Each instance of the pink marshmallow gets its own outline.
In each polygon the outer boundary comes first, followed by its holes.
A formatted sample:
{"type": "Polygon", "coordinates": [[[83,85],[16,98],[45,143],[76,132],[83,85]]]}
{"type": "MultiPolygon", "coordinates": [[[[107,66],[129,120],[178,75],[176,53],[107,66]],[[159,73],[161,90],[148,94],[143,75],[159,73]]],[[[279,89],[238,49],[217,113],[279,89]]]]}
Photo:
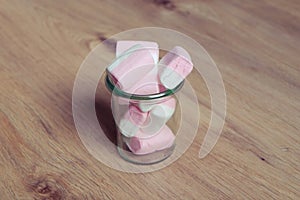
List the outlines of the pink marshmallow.
{"type": "Polygon", "coordinates": [[[153,69],[138,81],[130,88],[127,91],[132,94],[144,95],[155,94],[159,92],[160,90],[158,75],[158,71],[157,67],[153,65],[153,69]]]}
{"type": "Polygon", "coordinates": [[[158,61],[159,53],[158,44],[154,42],[142,41],[117,41],[116,54],[118,58],[108,69],[114,82],[118,84],[121,89],[128,93],[137,94],[147,94],[158,93],[160,88],[156,83],[158,83],[158,73],[155,65],[158,61]]]}
{"type": "Polygon", "coordinates": [[[154,63],[153,57],[149,51],[149,50],[145,49],[140,45],[135,45],[126,51],[114,60],[114,61],[107,69],[112,80],[122,89],[125,90],[132,87],[138,81],[152,70],[154,63]]]}
{"type": "Polygon", "coordinates": [[[165,125],[156,135],[150,138],[144,139],[141,137],[144,133],[140,131],[138,132],[136,137],[131,138],[127,144],[128,148],[135,154],[139,155],[143,155],[151,153],[171,147],[173,145],[175,138],[175,136],[167,125],[165,125]]]}
{"type": "Polygon", "coordinates": [[[153,57],[154,61],[154,63],[158,63],[159,53],[159,51],[158,44],[154,42],[146,41],[131,41],[125,40],[123,41],[118,41],[116,47],[116,57],[120,56],[121,54],[133,46],[138,44],[143,46],[145,49],[149,50],[153,57]]]}
{"type": "MultiPolygon", "coordinates": [[[[130,87],[125,89],[122,89],[126,92],[132,94],[142,95],[153,94],[159,93],[161,89],[163,86],[157,82],[159,82],[158,74],[158,70],[156,66],[154,66],[154,67],[152,70],[139,80],[130,87]]],[[[119,104],[127,105],[132,103],[132,101],[128,99],[121,98],[118,99],[119,104]]],[[[138,106],[143,103],[139,102],[137,105],[144,113],[145,112],[149,111],[146,109],[141,109],[143,106],[138,106]]],[[[146,105],[144,106],[145,108],[146,106],[146,105]]]]}
{"type": "Polygon", "coordinates": [[[188,76],[191,72],[193,68],[193,63],[192,65],[191,59],[188,53],[183,48],[176,46],[160,60],[159,64],[165,65],[166,67],[159,73],[159,77],[161,82],[165,87],[169,89],[173,89],[188,76]]]}
{"type": "MultiPolygon", "coordinates": [[[[144,76],[140,76],[140,80],[131,87],[127,87],[127,88],[126,92],[134,94],[139,94],[143,95],[147,94],[151,94],[159,92],[159,89],[157,84],[158,80],[158,73],[157,69],[154,64],[149,68],[153,67],[153,70],[152,70],[144,76]]],[[[136,45],[141,45],[143,50],[148,50],[151,54],[153,58],[155,65],[158,61],[159,55],[159,51],[158,44],[154,42],[146,41],[131,41],[125,40],[123,41],[119,41],[117,42],[116,51],[116,55],[117,57],[132,47],[136,45]]],[[[135,71],[134,77],[135,76],[139,76],[135,71]]],[[[145,66],[146,69],[149,66],[145,66]]]]}

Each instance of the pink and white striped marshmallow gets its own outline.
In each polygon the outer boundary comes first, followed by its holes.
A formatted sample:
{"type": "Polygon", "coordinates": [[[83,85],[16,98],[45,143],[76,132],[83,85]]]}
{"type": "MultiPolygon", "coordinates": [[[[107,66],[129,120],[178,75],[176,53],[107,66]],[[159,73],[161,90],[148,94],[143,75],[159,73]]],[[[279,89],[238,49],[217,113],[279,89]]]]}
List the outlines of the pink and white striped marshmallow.
{"type": "Polygon", "coordinates": [[[144,134],[143,133],[143,137],[151,137],[159,131],[172,116],[173,115],[176,108],[176,99],[173,97],[169,97],[168,99],[162,102],[157,104],[153,104],[149,112],[149,120],[146,121],[149,123],[142,125],[141,130],[144,134]]]}
{"type": "Polygon", "coordinates": [[[144,124],[148,117],[148,112],[141,112],[137,107],[133,105],[129,105],[127,112],[125,114],[121,119],[119,125],[120,132],[125,136],[128,137],[132,137],[136,134],[140,127],[144,124]]]}
{"type": "Polygon", "coordinates": [[[126,91],[127,90],[133,86],[138,81],[148,73],[152,70],[152,66],[154,63],[153,57],[149,51],[150,50],[144,49],[142,45],[135,45],[124,52],[118,57],[114,60],[114,61],[107,69],[109,73],[109,74],[115,82],[121,89],[126,91]]]}
{"type": "Polygon", "coordinates": [[[193,68],[193,64],[192,64],[190,56],[186,50],[181,47],[177,46],[176,46],[161,59],[159,63],[166,66],[159,74],[159,77],[161,82],[165,87],[169,89],[173,89],[188,76],[191,72],[193,68]]]}
{"type": "Polygon", "coordinates": [[[140,131],[139,131],[135,137],[130,138],[129,142],[127,144],[128,147],[132,152],[133,153],[137,155],[143,155],[155,152],[155,151],[159,151],[170,147],[174,144],[175,136],[167,125],[164,125],[159,131],[159,132],[152,137],[148,138],[143,138],[141,135],[145,134],[140,131]]]}
{"type": "Polygon", "coordinates": [[[116,47],[116,57],[119,57],[122,53],[126,51],[133,46],[139,44],[137,45],[142,45],[144,49],[148,49],[153,57],[154,63],[156,64],[158,63],[159,55],[159,48],[157,43],[148,41],[136,41],[124,40],[122,41],[118,41],[116,47]]]}

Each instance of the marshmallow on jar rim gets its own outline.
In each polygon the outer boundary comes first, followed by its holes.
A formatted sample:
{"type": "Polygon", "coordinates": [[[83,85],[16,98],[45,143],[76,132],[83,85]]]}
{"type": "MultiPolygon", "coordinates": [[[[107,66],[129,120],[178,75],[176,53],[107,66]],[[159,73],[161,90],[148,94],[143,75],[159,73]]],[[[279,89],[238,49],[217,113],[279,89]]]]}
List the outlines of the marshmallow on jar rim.
{"type": "Polygon", "coordinates": [[[137,45],[140,45],[139,48],[144,50],[148,50],[151,54],[155,63],[151,66],[144,66],[146,65],[150,65],[152,64],[144,63],[142,67],[150,69],[152,68],[153,69],[143,76],[140,75],[138,71],[134,71],[136,77],[140,76],[140,80],[130,87],[126,87],[126,92],[131,93],[140,94],[144,95],[145,94],[150,94],[159,92],[159,87],[155,84],[159,81],[158,76],[158,71],[156,65],[158,63],[159,55],[159,48],[157,42],[145,41],[122,40],[117,42],[116,49],[116,57],[118,57],[125,52],[131,48],[137,45]],[[138,89],[139,88],[144,88],[141,90],[137,91],[138,89]]]}
{"type": "Polygon", "coordinates": [[[161,59],[159,63],[166,66],[159,72],[159,77],[160,81],[165,87],[169,89],[173,89],[181,83],[191,72],[193,68],[193,64],[192,64],[190,56],[186,50],[181,47],[177,46],[176,46],[161,59]]]}
{"type": "Polygon", "coordinates": [[[138,45],[142,45],[143,47],[144,48],[150,51],[151,55],[153,56],[154,62],[154,63],[158,63],[159,55],[159,48],[157,43],[156,42],[146,41],[139,41],[121,40],[123,41],[118,41],[116,47],[116,57],[118,57],[124,52],[129,49],[133,46],[138,45]]]}
{"type": "MultiPolygon", "coordinates": [[[[160,90],[158,74],[158,68],[155,64],[152,66],[152,70],[150,71],[133,85],[133,86],[127,89],[126,88],[126,92],[137,95],[146,95],[155,94],[159,92],[160,90]]],[[[149,66],[144,66],[147,67],[149,66]]],[[[149,68],[151,67],[150,65],[149,68]]]]}
{"type": "Polygon", "coordinates": [[[118,85],[120,89],[130,88],[143,77],[147,74],[153,69],[154,61],[153,57],[148,49],[143,49],[143,46],[139,45],[135,45],[124,52],[118,57],[116,58],[110,66],[108,66],[107,71],[109,75],[116,85],[118,85]]]}
{"type": "Polygon", "coordinates": [[[137,155],[143,155],[148,154],[169,148],[174,144],[175,138],[174,134],[173,133],[170,128],[166,125],[159,130],[159,131],[156,135],[152,137],[147,139],[139,137],[140,132],[138,132],[136,136],[131,138],[127,144],[128,147],[132,152],[133,153],[137,155]]]}
{"type": "MultiPolygon", "coordinates": [[[[146,95],[159,93],[161,89],[161,85],[157,82],[159,82],[158,77],[158,70],[157,66],[154,66],[152,70],[148,73],[145,76],[130,87],[128,88],[124,88],[123,90],[128,93],[134,95],[146,95]]],[[[144,112],[148,112],[150,110],[144,109],[142,108],[144,107],[139,105],[142,104],[141,101],[136,101],[131,99],[127,99],[122,97],[120,97],[118,101],[120,105],[133,104],[140,108],[140,110],[144,112]]]]}

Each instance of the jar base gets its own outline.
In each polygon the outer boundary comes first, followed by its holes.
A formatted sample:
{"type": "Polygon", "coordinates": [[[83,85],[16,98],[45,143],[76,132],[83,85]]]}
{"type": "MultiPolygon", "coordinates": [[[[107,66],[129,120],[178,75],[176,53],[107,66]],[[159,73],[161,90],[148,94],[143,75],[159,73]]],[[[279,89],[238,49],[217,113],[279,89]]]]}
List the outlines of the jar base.
{"type": "Polygon", "coordinates": [[[158,163],[168,158],[172,154],[175,147],[175,145],[174,143],[171,147],[158,151],[151,153],[143,155],[137,155],[118,146],[117,149],[120,156],[125,160],[134,164],[143,165],[149,165],[158,163]]]}

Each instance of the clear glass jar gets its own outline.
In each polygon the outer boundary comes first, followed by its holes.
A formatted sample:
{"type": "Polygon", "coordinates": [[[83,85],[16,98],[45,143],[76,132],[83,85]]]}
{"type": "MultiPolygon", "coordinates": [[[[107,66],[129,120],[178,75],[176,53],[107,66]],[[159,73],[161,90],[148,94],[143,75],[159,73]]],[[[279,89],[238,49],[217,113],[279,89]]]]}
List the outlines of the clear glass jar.
{"type": "Polygon", "coordinates": [[[117,130],[117,148],[120,155],[123,159],[136,164],[153,164],[161,161],[169,157],[172,153],[175,147],[175,142],[174,127],[168,127],[167,123],[172,117],[178,107],[175,93],[181,89],[185,81],[183,81],[173,89],[167,89],[162,92],[144,95],[126,93],[118,87],[110,76],[106,75],[105,82],[106,82],[106,86],[112,94],[111,105],[112,110],[117,130]],[[146,120],[136,126],[132,126],[134,123],[130,123],[129,131],[125,133],[122,122],[122,121],[128,112],[130,122],[131,122],[131,116],[135,115],[135,109],[140,115],[140,112],[145,112],[146,120]],[[140,108],[137,111],[136,108],[140,108]]]}

